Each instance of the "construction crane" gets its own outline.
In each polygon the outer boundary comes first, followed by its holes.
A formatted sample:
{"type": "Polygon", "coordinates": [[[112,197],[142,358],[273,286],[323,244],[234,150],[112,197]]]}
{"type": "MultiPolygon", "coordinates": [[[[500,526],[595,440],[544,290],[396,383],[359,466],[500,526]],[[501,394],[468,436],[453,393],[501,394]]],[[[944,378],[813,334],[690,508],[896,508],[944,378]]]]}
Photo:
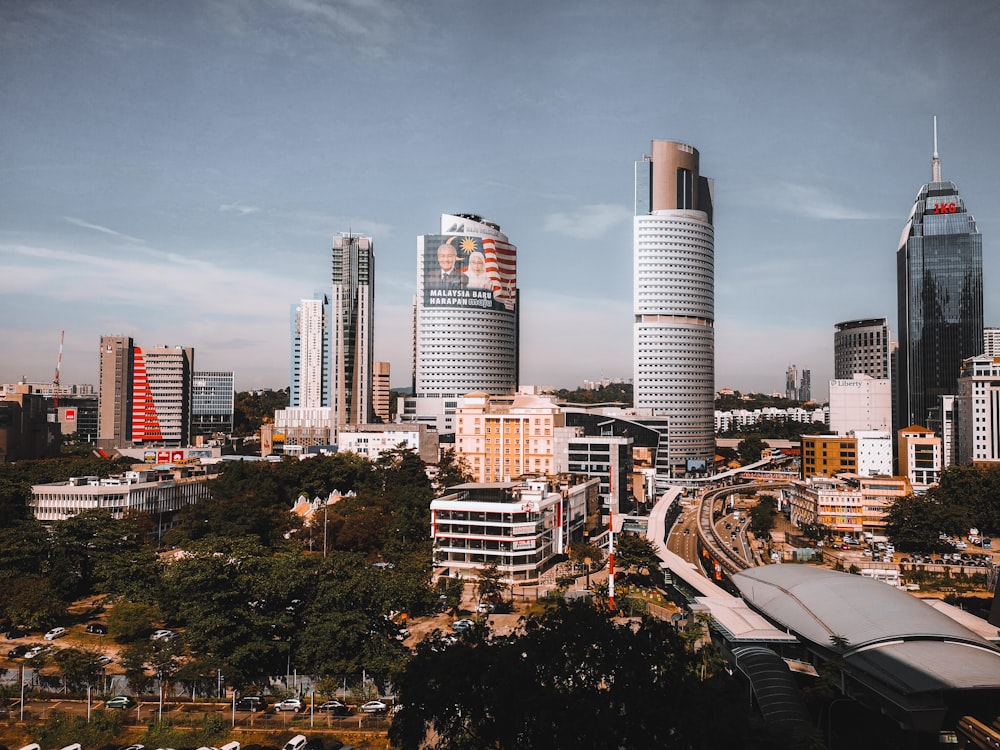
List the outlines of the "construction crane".
{"type": "Polygon", "coordinates": [[[61,333],[59,350],[53,383],[53,405],[58,415],[60,374],[63,351],[65,331],[63,330],[61,333]]]}

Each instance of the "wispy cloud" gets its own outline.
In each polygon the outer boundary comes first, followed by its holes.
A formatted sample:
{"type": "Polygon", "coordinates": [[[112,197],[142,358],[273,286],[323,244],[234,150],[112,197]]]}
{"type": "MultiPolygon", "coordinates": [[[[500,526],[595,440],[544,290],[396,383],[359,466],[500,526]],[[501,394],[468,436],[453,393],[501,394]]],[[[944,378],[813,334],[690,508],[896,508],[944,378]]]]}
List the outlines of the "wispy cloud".
{"type": "Polygon", "coordinates": [[[92,230],[134,243],[145,244],[144,240],[125,234],[104,226],[92,223],[73,217],[65,216],[64,220],[76,226],[92,230]]]}
{"type": "MultiPolygon", "coordinates": [[[[865,209],[857,205],[848,205],[830,191],[815,186],[790,183],[779,183],[769,195],[769,207],[780,206],[784,210],[810,219],[831,220],[872,220],[898,217],[879,214],[865,209]]],[[[860,196],[862,194],[855,191],[854,195],[860,196]]]]}
{"type": "Polygon", "coordinates": [[[583,207],[574,212],[560,212],[549,214],[545,219],[543,225],[544,230],[578,239],[598,239],[606,234],[612,229],[630,220],[633,213],[626,207],[614,204],[597,204],[583,207]]]}
{"type": "Polygon", "coordinates": [[[219,211],[225,213],[237,213],[241,215],[245,215],[258,212],[260,210],[258,207],[245,205],[235,202],[233,203],[219,205],[219,211]]]}

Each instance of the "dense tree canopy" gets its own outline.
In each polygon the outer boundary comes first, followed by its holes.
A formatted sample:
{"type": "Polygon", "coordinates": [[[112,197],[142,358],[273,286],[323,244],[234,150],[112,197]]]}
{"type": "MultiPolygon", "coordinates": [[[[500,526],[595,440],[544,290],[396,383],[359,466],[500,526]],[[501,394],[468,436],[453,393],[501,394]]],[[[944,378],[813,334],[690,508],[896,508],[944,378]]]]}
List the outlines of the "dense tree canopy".
{"type": "Polygon", "coordinates": [[[456,644],[444,648],[423,644],[397,683],[401,709],[392,722],[389,738],[401,749],[471,750],[485,748],[514,748],[556,750],[563,748],[664,748],[783,747],[788,745],[751,724],[745,695],[724,672],[700,680],[702,660],[668,622],[650,619],[620,623],[586,603],[559,604],[541,617],[528,619],[520,631],[510,636],[488,638],[473,631],[456,644]]]}

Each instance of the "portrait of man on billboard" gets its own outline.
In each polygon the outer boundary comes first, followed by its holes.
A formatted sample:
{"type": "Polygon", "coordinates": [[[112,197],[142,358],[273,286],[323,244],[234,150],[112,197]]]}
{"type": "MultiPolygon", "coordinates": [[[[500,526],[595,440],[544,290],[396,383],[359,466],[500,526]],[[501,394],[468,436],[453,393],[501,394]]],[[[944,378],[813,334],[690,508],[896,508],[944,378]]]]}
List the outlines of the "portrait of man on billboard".
{"type": "Polygon", "coordinates": [[[468,279],[461,269],[456,249],[449,240],[439,245],[437,249],[437,255],[438,269],[431,282],[434,287],[449,289],[465,287],[468,283],[468,279]]]}

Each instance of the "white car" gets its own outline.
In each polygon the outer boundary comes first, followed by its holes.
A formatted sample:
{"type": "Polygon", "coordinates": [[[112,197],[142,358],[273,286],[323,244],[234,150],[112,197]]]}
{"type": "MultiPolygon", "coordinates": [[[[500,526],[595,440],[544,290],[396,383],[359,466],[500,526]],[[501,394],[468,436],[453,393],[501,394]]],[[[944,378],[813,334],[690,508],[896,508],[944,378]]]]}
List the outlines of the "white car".
{"type": "Polygon", "coordinates": [[[359,708],[363,713],[374,714],[383,713],[388,710],[388,704],[378,700],[373,700],[362,704],[359,708]]]}
{"type": "Polygon", "coordinates": [[[162,640],[166,639],[168,640],[174,637],[174,631],[167,629],[160,629],[155,631],[150,637],[150,640],[162,640]]]}
{"type": "Polygon", "coordinates": [[[274,705],[274,712],[280,712],[285,711],[300,712],[304,707],[303,701],[297,698],[288,698],[279,702],[274,705]]]}
{"type": "Polygon", "coordinates": [[[61,637],[66,634],[66,629],[63,627],[56,627],[47,632],[44,636],[44,640],[51,641],[61,637]]]}

